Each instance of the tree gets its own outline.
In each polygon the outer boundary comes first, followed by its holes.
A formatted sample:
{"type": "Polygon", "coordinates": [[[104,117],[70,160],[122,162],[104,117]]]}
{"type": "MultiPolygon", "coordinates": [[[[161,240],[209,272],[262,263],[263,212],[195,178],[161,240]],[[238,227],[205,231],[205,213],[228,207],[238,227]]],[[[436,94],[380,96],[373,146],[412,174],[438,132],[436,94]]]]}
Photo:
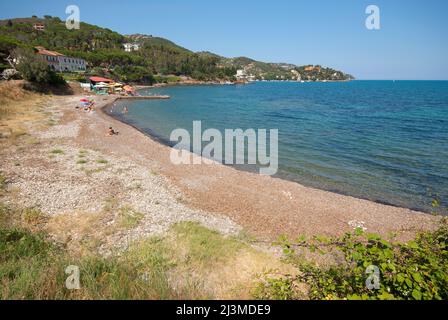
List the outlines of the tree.
{"type": "Polygon", "coordinates": [[[8,20],[7,25],[8,27],[12,27],[13,26],[13,22],[10,20],[8,20]]]}
{"type": "Polygon", "coordinates": [[[25,80],[35,83],[43,84],[60,85],[65,83],[62,77],[49,68],[46,62],[38,56],[31,50],[23,49],[16,49],[13,53],[14,57],[18,60],[17,69],[18,71],[25,80]]]}

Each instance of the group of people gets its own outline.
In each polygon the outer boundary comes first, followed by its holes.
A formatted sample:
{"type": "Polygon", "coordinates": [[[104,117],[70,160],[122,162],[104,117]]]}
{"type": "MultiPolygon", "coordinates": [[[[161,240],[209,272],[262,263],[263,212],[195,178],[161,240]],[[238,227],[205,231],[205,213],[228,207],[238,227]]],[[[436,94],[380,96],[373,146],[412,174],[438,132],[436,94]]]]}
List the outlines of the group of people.
{"type": "MultiPolygon", "coordinates": [[[[124,106],[121,111],[122,114],[127,114],[129,111],[127,106],[124,106]]],[[[110,112],[115,112],[115,109],[117,106],[115,102],[112,105],[111,110],[110,108],[110,112]]]]}
{"type": "Polygon", "coordinates": [[[85,111],[89,112],[94,111],[95,101],[92,99],[87,99],[85,98],[80,100],[80,105],[77,105],[76,107],[77,109],[81,108],[85,111]]]}
{"type": "MultiPolygon", "coordinates": [[[[90,99],[85,98],[80,100],[80,104],[76,106],[76,110],[81,108],[85,111],[89,112],[94,111],[95,101],[92,99],[90,99]]],[[[119,132],[114,130],[113,127],[109,127],[106,133],[106,136],[114,136],[119,134],[119,132]]],[[[128,109],[125,105],[122,110],[123,115],[124,114],[128,113],[128,109]]],[[[114,102],[112,109],[116,106],[114,102]]]]}

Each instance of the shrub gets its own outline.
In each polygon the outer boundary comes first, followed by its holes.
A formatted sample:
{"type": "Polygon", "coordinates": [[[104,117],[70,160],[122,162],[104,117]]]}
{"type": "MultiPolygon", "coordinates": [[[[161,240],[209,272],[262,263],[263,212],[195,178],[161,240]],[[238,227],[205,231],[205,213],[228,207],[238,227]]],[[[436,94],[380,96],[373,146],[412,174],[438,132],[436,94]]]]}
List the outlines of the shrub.
{"type": "Polygon", "coordinates": [[[302,283],[307,284],[309,289],[308,294],[310,299],[376,299],[387,300],[391,299],[420,300],[448,300],[448,223],[444,220],[436,231],[419,233],[415,240],[403,243],[386,240],[375,234],[364,234],[360,229],[354,233],[347,234],[340,238],[326,239],[301,240],[298,244],[293,244],[285,239],[281,239],[281,244],[289,260],[297,266],[299,272],[291,282],[282,282],[280,286],[265,285],[262,291],[262,298],[281,297],[282,292],[291,292],[285,285],[293,286],[302,283]],[[342,253],[345,259],[345,263],[324,267],[320,267],[312,263],[304,261],[296,253],[295,245],[305,246],[312,250],[320,250],[324,247],[331,247],[342,253]],[[376,266],[379,271],[379,289],[369,289],[366,282],[371,275],[368,271],[368,266],[376,266]]]}
{"type": "Polygon", "coordinates": [[[258,284],[258,286],[254,289],[253,294],[256,298],[266,300],[290,300],[298,298],[297,294],[294,290],[294,278],[289,276],[275,278],[269,277],[258,284]]]}
{"type": "Polygon", "coordinates": [[[17,69],[23,78],[28,81],[34,83],[56,85],[61,85],[66,84],[64,80],[60,75],[55,72],[51,70],[47,63],[38,56],[31,50],[21,49],[17,49],[14,51],[14,55],[19,61],[17,69]]]}

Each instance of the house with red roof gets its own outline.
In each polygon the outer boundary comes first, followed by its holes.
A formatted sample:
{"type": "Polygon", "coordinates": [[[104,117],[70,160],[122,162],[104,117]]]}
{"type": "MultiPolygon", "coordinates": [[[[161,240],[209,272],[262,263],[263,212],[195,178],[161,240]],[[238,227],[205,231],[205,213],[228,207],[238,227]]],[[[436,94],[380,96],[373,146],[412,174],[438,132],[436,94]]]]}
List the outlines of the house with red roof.
{"type": "Polygon", "coordinates": [[[93,76],[89,78],[89,79],[93,86],[99,83],[108,83],[106,84],[114,83],[114,80],[97,76],[93,76]]]}
{"type": "Polygon", "coordinates": [[[42,47],[36,47],[37,54],[41,56],[54,71],[61,72],[86,72],[87,66],[86,61],[83,59],[71,57],[65,55],[54,51],[47,50],[42,47]]]}

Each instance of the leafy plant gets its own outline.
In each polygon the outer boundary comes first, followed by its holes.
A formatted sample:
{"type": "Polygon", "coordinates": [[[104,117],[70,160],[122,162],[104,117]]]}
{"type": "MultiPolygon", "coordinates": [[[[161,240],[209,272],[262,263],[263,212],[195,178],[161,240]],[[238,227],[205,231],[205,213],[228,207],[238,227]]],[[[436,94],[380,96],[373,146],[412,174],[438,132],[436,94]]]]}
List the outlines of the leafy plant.
{"type": "MultiPolygon", "coordinates": [[[[303,240],[296,243],[289,242],[286,238],[282,238],[279,242],[288,258],[298,269],[298,275],[291,281],[287,283],[291,286],[303,283],[307,285],[309,289],[308,294],[310,299],[367,299],[444,300],[448,299],[448,226],[447,221],[443,220],[440,227],[435,231],[422,232],[412,241],[405,243],[386,240],[375,234],[366,234],[360,229],[339,238],[328,239],[315,237],[310,240],[303,240]],[[298,246],[304,246],[311,250],[326,253],[325,248],[332,248],[343,254],[345,262],[327,267],[320,267],[299,257],[296,250],[298,246]],[[371,280],[375,280],[368,271],[369,266],[374,266],[379,272],[379,288],[368,289],[367,283],[371,280]]],[[[264,291],[264,297],[275,297],[288,290],[281,286],[272,286],[271,280],[271,291],[264,291]]]]}
{"type": "Polygon", "coordinates": [[[23,49],[18,48],[14,51],[13,55],[17,58],[19,62],[16,68],[24,79],[34,83],[44,84],[59,85],[65,84],[65,82],[60,75],[51,70],[45,61],[42,59],[31,50],[23,49]]]}

